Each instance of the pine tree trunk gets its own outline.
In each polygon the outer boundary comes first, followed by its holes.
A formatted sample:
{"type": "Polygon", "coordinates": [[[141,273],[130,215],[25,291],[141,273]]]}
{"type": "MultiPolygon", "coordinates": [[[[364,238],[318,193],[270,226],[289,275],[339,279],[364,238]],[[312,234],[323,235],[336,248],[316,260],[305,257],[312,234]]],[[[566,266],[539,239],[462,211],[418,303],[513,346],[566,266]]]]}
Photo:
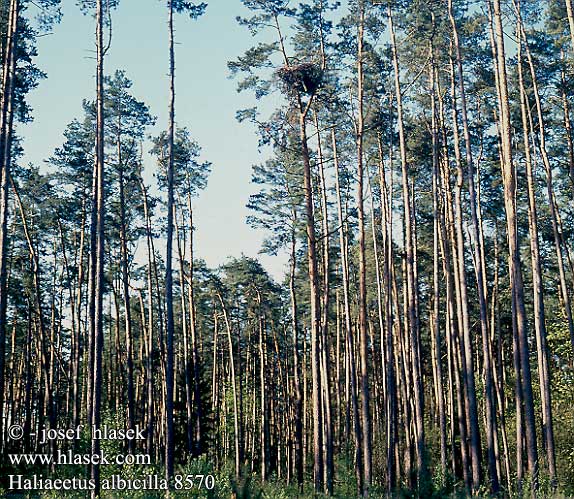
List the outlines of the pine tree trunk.
{"type": "Polygon", "coordinates": [[[480,317],[485,383],[485,401],[487,450],[490,485],[491,491],[496,494],[499,489],[499,481],[496,466],[495,447],[496,415],[493,394],[492,365],[489,348],[488,313],[485,293],[486,287],[486,275],[484,271],[484,258],[481,245],[479,217],[477,205],[474,176],[474,161],[472,151],[468,120],[467,103],[462,60],[457,24],[454,16],[452,0],[449,0],[448,10],[452,29],[457,72],[461,104],[461,117],[465,147],[467,168],[467,175],[472,224],[471,224],[473,240],[475,241],[476,278],[480,317]]]}
{"type": "Polygon", "coordinates": [[[168,135],[167,182],[168,193],[167,208],[166,272],[165,279],[166,319],[166,339],[165,412],[166,437],[165,446],[165,468],[166,479],[172,479],[174,472],[174,339],[173,283],[172,259],[173,247],[174,211],[174,150],[175,106],[175,64],[173,4],[173,0],[168,0],[169,57],[169,102],[168,135]]]}
{"type": "Polygon", "coordinates": [[[86,211],[86,199],[83,200],[82,207],[82,221],[80,229],[79,254],[77,262],[78,271],[76,296],[71,298],[71,302],[75,299],[76,307],[76,329],[74,338],[75,348],[73,362],[73,371],[72,373],[73,385],[72,420],[75,428],[80,424],[81,410],[81,393],[82,389],[81,376],[81,361],[84,348],[83,347],[81,329],[83,292],[85,267],[84,260],[86,225],[87,214],[86,211]]]}
{"type": "Polygon", "coordinates": [[[437,389],[437,399],[440,435],[440,453],[441,471],[444,481],[447,471],[446,426],[445,409],[443,391],[442,354],[442,345],[440,321],[440,299],[439,252],[440,248],[439,235],[439,224],[440,220],[439,207],[439,140],[436,104],[436,87],[435,83],[436,75],[436,68],[434,58],[434,47],[431,46],[432,65],[430,70],[431,102],[431,121],[433,164],[432,184],[433,192],[433,313],[434,326],[432,334],[436,359],[434,365],[435,376],[437,389]]]}
{"type": "Polygon", "coordinates": [[[395,95],[397,106],[397,122],[398,126],[402,179],[403,209],[403,218],[405,233],[406,283],[408,330],[411,350],[413,358],[411,368],[413,378],[414,406],[416,441],[417,478],[420,485],[426,475],[424,423],[424,403],[420,365],[418,338],[417,288],[415,276],[415,259],[413,243],[412,226],[414,218],[409,187],[409,168],[407,158],[406,143],[403,118],[402,91],[401,92],[399,65],[392,11],[390,3],[387,10],[393,62],[395,91],[395,95]]]}
{"type": "Polygon", "coordinates": [[[182,242],[176,213],[174,220],[176,236],[179,266],[179,270],[181,290],[180,298],[181,304],[181,322],[182,326],[184,375],[185,385],[185,411],[186,418],[185,422],[187,441],[187,451],[192,457],[194,453],[193,409],[193,391],[191,373],[189,340],[186,297],[185,288],[185,278],[184,257],[182,247],[182,242]]]}
{"type": "MultiPolygon", "coordinates": [[[[396,376],[394,366],[394,345],[393,330],[395,324],[392,301],[392,287],[393,261],[394,255],[393,248],[392,193],[389,197],[389,187],[387,183],[382,141],[380,135],[378,139],[379,155],[379,175],[381,222],[383,261],[383,271],[382,275],[384,307],[384,335],[381,339],[383,369],[385,370],[387,452],[386,456],[387,486],[387,493],[391,494],[396,486],[398,465],[397,460],[398,447],[397,422],[397,399],[396,376]]],[[[393,157],[392,130],[389,134],[389,165],[392,165],[393,157]]],[[[390,106],[393,99],[389,98],[390,106]]]]}
{"type": "Polygon", "coordinates": [[[260,292],[256,289],[258,310],[258,325],[259,371],[260,405],[261,412],[260,433],[260,443],[261,457],[260,461],[261,467],[261,479],[264,484],[267,480],[270,466],[269,423],[268,397],[267,393],[266,358],[266,352],[264,322],[260,292]]]}
{"type": "Polygon", "coordinates": [[[341,264],[343,288],[343,294],[345,321],[346,363],[347,408],[346,417],[346,435],[350,435],[349,427],[352,407],[353,433],[356,446],[355,453],[355,467],[357,482],[358,496],[363,492],[364,471],[363,464],[362,442],[358,402],[355,358],[353,352],[354,337],[351,316],[349,288],[348,244],[345,229],[346,225],[343,216],[343,209],[341,197],[341,189],[339,175],[339,165],[335,130],[333,128],[331,137],[333,150],[338,212],[340,250],[341,254],[341,264]]]}
{"type": "Polygon", "coordinates": [[[188,191],[188,205],[190,230],[189,235],[189,266],[188,289],[188,305],[190,317],[191,349],[193,377],[193,389],[195,413],[195,444],[194,448],[196,455],[201,455],[204,451],[203,418],[204,410],[201,395],[200,359],[197,342],[197,327],[195,301],[194,284],[193,278],[194,274],[194,257],[193,234],[194,230],[193,223],[193,208],[191,200],[191,193],[188,191]]]}
{"type": "MultiPolygon", "coordinates": [[[[92,213],[91,241],[92,245],[90,259],[91,268],[89,297],[90,341],[89,369],[90,377],[90,389],[88,393],[90,400],[88,407],[89,415],[89,425],[99,429],[101,418],[102,383],[102,364],[104,335],[103,328],[104,252],[105,237],[104,232],[104,218],[105,214],[104,195],[104,76],[104,61],[105,51],[103,38],[104,20],[104,6],[102,0],[98,0],[96,4],[96,34],[97,56],[96,85],[96,160],[94,166],[94,193],[92,213]]],[[[93,465],[91,469],[91,477],[97,485],[92,492],[92,498],[99,496],[99,465],[93,465]]],[[[100,440],[92,437],[91,448],[92,454],[99,454],[100,440]]]]}
{"type": "Polygon", "coordinates": [[[357,79],[358,83],[357,92],[358,107],[357,118],[357,192],[358,227],[359,269],[359,295],[358,299],[359,319],[359,345],[361,401],[362,442],[364,476],[363,485],[363,497],[368,497],[372,479],[372,448],[370,402],[370,395],[368,373],[369,368],[368,353],[367,307],[365,237],[364,190],[364,164],[363,151],[364,129],[364,116],[363,107],[364,103],[363,78],[363,48],[365,8],[362,0],[359,4],[359,14],[360,18],[358,32],[357,71],[357,79]]]}
{"type": "Polygon", "coordinates": [[[572,0],[565,0],[567,15],[569,27],[571,42],[571,48],[574,52],[574,12],[573,7],[572,0]]]}
{"type": "MultiPolygon", "coordinates": [[[[468,418],[468,428],[470,440],[470,451],[472,475],[472,485],[473,491],[477,491],[481,482],[481,473],[480,460],[481,452],[480,433],[478,423],[478,408],[476,398],[472,341],[470,327],[467,281],[465,263],[465,251],[462,214],[462,187],[464,182],[458,130],[458,115],[454,68],[451,58],[451,82],[455,161],[456,165],[456,181],[454,190],[456,258],[457,265],[456,271],[459,293],[459,310],[462,330],[461,337],[464,352],[461,352],[463,361],[463,377],[465,381],[466,389],[465,393],[468,418]]],[[[483,292],[483,286],[479,290],[483,292]]]]}
{"type": "MultiPolygon", "coordinates": [[[[462,475],[467,493],[471,488],[471,476],[469,466],[469,455],[467,433],[467,411],[464,394],[466,382],[461,377],[457,354],[458,330],[461,330],[461,314],[456,314],[459,302],[459,281],[456,277],[456,248],[453,232],[454,220],[452,196],[449,173],[449,159],[447,145],[447,135],[444,111],[444,104],[439,87],[437,95],[439,103],[439,118],[442,140],[442,152],[440,166],[440,185],[442,208],[440,230],[440,245],[443,258],[443,272],[446,281],[447,323],[447,351],[449,371],[449,378],[456,397],[456,407],[460,445],[460,460],[456,459],[453,451],[453,473],[457,473],[457,464],[460,464],[462,475]]],[[[456,433],[454,417],[451,430],[453,441],[456,433]]],[[[454,400],[450,403],[454,410],[454,400]]],[[[441,82],[437,81],[437,86],[441,82]]]]}
{"type": "Polygon", "coordinates": [[[329,336],[328,332],[329,324],[330,298],[330,256],[328,210],[323,149],[317,113],[314,109],[313,112],[314,122],[317,134],[317,148],[321,199],[322,239],[323,289],[321,315],[321,375],[324,421],[323,427],[324,459],[325,492],[331,496],[333,492],[333,478],[334,472],[333,449],[333,429],[331,407],[331,393],[329,381],[329,361],[330,357],[329,350],[329,336]]]}
{"type": "Polygon", "coordinates": [[[239,422],[238,399],[238,395],[237,382],[235,370],[235,361],[232,336],[231,324],[227,313],[227,309],[220,294],[217,294],[218,298],[220,302],[224,316],[227,332],[230,368],[230,373],[233,395],[234,425],[235,462],[235,476],[237,480],[241,475],[241,470],[242,454],[240,444],[240,429],[239,422]]]}
{"type": "Polygon", "coordinates": [[[324,482],[323,449],[322,429],[323,417],[321,399],[321,381],[320,329],[319,331],[321,321],[319,292],[314,210],[313,201],[313,192],[311,182],[311,167],[307,139],[306,123],[308,107],[304,109],[300,101],[299,127],[301,146],[301,151],[303,163],[306,223],[307,243],[308,271],[310,290],[311,318],[311,361],[312,383],[313,419],[313,445],[314,467],[314,485],[317,492],[322,491],[324,482]]]}
{"type": "MultiPolygon", "coordinates": [[[[538,221],[536,201],[536,184],[534,167],[531,155],[529,135],[531,129],[528,115],[526,90],[524,85],[523,68],[521,55],[522,43],[522,38],[525,33],[521,30],[518,47],[518,68],[521,102],[521,115],[522,119],[528,190],[529,233],[530,237],[534,316],[537,351],[539,384],[542,409],[543,433],[550,480],[554,485],[556,473],[551,401],[550,378],[546,340],[547,335],[545,319],[544,293],[542,281],[542,272],[540,252],[539,248],[538,221]]],[[[540,112],[538,92],[535,75],[531,65],[537,108],[540,112]]],[[[539,115],[540,133],[544,135],[543,121],[539,115]]],[[[549,160],[544,152],[545,164],[549,160]]]]}
{"type": "Polygon", "coordinates": [[[154,347],[153,333],[154,329],[153,296],[153,278],[152,273],[154,256],[153,253],[153,243],[147,190],[140,175],[139,182],[142,193],[146,238],[147,266],[147,278],[148,310],[146,342],[147,346],[145,367],[146,373],[146,426],[147,430],[146,441],[146,450],[149,455],[152,454],[155,416],[154,405],[154,380],[153,369],[154,347]]]}
{"type": "MultiPolygon", "coordinates": [[[[121,141],[121,132],[118,132],[117,145],[119,177],[118,178],[119,185],[120,219],[120,242],[122,285],[122,291],[124,306],[126,349],[127,385],[127,410],[128,430],[135,430],[135,410],[134,387],[133,346],[132,329],[131,308],[130,303],[129,282],[128,256],[126,222],[125,195],[125,184],[122,160],[121,141]]],[[[128,452],[133,453],[135,440],[129,438],[128,443],[128,452]]],[[[118,129],[121,130],[121,121],[118,116],[118,129]]]]}
{"type": "MultiPolygon", "coordinates": [[[[6,44],[3,50],[0,113],[0,414],[4,414],[5,364],[6,318],[7,314],[8,292],[7,286],[8,282],[7,258],[8,250],[8,219],[9,185],[11,158],[13,111],[13,105],[15,85],[16,50],[18,45],[18,33],[17,28],[20,9],[19,0],[10,0],[6,44]]],[[[0,453],[4,448],[4,418],[0,418],[0,453]]]]}
{"type": "Polygon", "coordinates": [[[513,322],[515,326],[516,340],[519,356],[521,375],[521,389],[524,406],[524,417],[528,462],[528,468],[533,484],[533,489],[537,489],[538,463],[538,452],[536,439],[535,420],[529,357],[529,349],[527,335],[527,321],[524,300],[524,294],[518,237],[516,198],[516,173],[512,155],[510,111],[506,67],[506,61],[500,0],[494,0],[494,10],[493,15],[497,62],[500,106],[500,120],[499,127],[502,146],[501,151],[502,173],[509,248],[509,270],[512,298],[513,322]]]}
{"type": "Polygon", "coordinates": [[[301,392],[299,350],[298,306],[295,286],[296,266],[296,239],[295,228],[297,221],[296,212],[292,208],[291,248],[290,257],[290,268],[289,281],[291,312],[291,324],[293,339],[293,382],[295,390],[295,406],[294,410],[295,414],[294,449],[294,460],[296,476],[300,491],[302,491],[304,478],[303,459],[303,396],[301,392]]]}

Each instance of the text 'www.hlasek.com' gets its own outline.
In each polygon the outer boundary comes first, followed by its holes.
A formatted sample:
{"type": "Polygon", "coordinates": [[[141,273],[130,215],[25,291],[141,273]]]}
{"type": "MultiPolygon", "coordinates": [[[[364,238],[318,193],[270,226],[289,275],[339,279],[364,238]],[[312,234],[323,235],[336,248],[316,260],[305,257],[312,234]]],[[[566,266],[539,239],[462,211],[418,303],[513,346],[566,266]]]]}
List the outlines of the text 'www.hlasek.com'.
{"type": "MultiPolygon", "coordinates": [[[[75,428],[65,429],[53,429],[45,428],[40,431],[39,435],[28,433],[28,438],[39,436],[39,445],[49,445],[50,453],[9,453],[8,458],[11,465],[22,470],[29,468],[34,470],[64,466],[87,466],[112,467],[117,473],[102,473],[98,483],[101,490],[196,490],[202,489],[211,490],[215,488],[215,476],[207,474],[176,474],[169,480],[158,472],[149,472],[152,468],[151,456],[145,453],[113,452],[101,449],[96,452],[80,452],[81,443],[86,441],[86,426],[80,425],[75,428]],[[77,444],[64,450],[56,447],[63,441],[77,444]],[[128,468],[130,469],[129,477],[118,472],[128,468]],[[138,474],[138,466],[142,472],[138,474]]],[[[17,473],[8,475],[8,489],[12,491],[62,491],[95,490],[98,486],[97,480],[92,477],[81,476],[61,478],[48,478],[39,473],[17,473]]],[[[145,441],[146,437],[144,430],[138,426],[132,429],[117,429],[104,425],[98,428],[92,425],[88,434],[91,441],[124,443],[131,441],[145,441]]],[[[12,425],[8,430],[9,437],[14,442],[22,440],[27,432],[21,425],[12,425]]]]}

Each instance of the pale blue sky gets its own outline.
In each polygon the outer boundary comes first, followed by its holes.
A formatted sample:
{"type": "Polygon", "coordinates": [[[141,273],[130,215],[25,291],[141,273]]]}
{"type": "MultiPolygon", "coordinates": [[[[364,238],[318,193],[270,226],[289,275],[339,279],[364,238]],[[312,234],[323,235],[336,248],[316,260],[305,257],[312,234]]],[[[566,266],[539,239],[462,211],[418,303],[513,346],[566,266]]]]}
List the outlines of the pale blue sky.
{"type": "MultiPolygon", "coordinates": [[[[203,149],[203,159],[211,161],[213,165],[207,189],[200,194],[195,205],[196,253],[212,267],[223,263],[228,256],[257,256],[264,234],[245,225],[246,202],[257,187],[250,184],[252,165],[265,159],[257,150],[257,137],[253,128],[235,121],[235,110],[252,105],[252,96],[236,93],[236,82],[228,78],[227,62],[242,54],[253,42],[249,32],[237,24],[234,17],[245,12],[239,0],[212,0],[205,15],[196,22],[182,15],[176,18],[177,118],[178,126],[187,126],[203,149]]],[[[83,98],[94,98],[94,20],[82,15],[73,0],[62,0],[64,15],[61,24],[54,27],[53,34],[39,38],[37,65],[49,75],[30,96],[29,101],[33,108],[34,122],[19,128],[19,133],[24,137],[25,161],[40,164],[64,141],[62,133],[69,122],[82,115],[81,103],[83,98]]],[[[167,74],[167,28],[165,0],[121,0],[119,8],[113,13],[113,38],[105,69],[108,75],[121,68],[133,82],[133,95],[147,103],[158,120],[155,132],[166,127],[168,85],[167,74]]],[[[262,256],[266,268],[278,279],[282,276],[286,258],[262,256]]]]}

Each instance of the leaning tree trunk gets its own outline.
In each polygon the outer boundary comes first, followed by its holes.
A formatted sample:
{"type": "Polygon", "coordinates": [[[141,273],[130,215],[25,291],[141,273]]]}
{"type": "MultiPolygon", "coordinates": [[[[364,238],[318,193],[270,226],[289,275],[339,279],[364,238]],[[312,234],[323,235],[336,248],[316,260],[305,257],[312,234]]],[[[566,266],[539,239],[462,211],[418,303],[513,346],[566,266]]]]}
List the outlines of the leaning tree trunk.
{"type": "MultiPolygon", "coordinates": [[[[571,345],[574,355],[574,320],[572,310],[572,305],[566,277],[563,250],[564,243],[558,221],[559,217],[558,207],[555,201],[552,168],[546,145],[546,137],[545,124],[539,90],[533,62],[524,29],[522,27],[522,36],[525,42],[525,47],[531,75],[533,87],[533,92],[537,111],[539,134],[539,147],[546,176],[546,181],[547,193],[553,232],[555,250],[558,268],[558,272],[562,302],[567,323],[571,345]]],[[[529,113],[529,120],[532,121],[532,117],[529,113]]],[[[532,123],[530,129],[534,129],[532,123]]]]}

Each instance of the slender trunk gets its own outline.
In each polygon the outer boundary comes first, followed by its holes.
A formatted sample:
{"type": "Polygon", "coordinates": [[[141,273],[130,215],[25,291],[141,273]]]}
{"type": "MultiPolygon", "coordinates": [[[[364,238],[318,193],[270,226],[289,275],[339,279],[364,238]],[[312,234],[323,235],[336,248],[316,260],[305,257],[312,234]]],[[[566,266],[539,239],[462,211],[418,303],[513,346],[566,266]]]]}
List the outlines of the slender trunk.
{"type": "Polygon", "coordinates": [[[153,335],[154,325],[153,302],[153,281],[152,277],[153,259],[153,244],[147,190],[140,175],[139,181],[142,193],[145,225],[146,231],[147,271],[148,318],[147,321],[147,336],[146,340],[147,344],[146,361],[145,365],[146,373],[146,426],[147,430],[146,441],[146,447],[147,453],[151,455],[153,446],[153,439],[155,414],[154,407],[154,382],[153,369],[154,347],[153,335]]]}
{"type": "MultiPolygon", "coordinates": [[[[518,68],[521,102],[521,112],[524,140],[524,151],[526,163],[526,174],[528,186],[528,203],[529,229],[531,253],[532,278],[534,309],[534,321],[537,350],[538,369],[543,426],[543,434],[550,479],[554,487],[556,474],[555,463],[554,438],[553,433],[549,366],[546,339],[547,335],[545,320],[544,292],[542,281],[542,270],[539,246],[538,223],[536,200],[536,189],[535,172],[531,154],[529,137],[530,129],[527,95],[524,83],[522,59],[521,55],[522,45],[522,34],[520,34],[518,48],[518,68]]],[[[534,85],[535,99],[539,102],[536,80],[533,68],[531,68],[534,85]]],[[[544,134],[544,129],[540,120],[541,126],[540,134],[544,134]]],[[[542,154],[548,159],[545,153],[542,154]]]]}
{"type": "Polygon", "coordinates": [[[446,478],[447,469],[446,442],[446,421],[443,391],[442,356],[442,345],[440,319],[440,308],[439,245],[439,177],[439,138],[435,91],[436,69],[434,58],[434,47],[431,47],[431,53],[432,63],[430,71],[431,101],[431,123],[433,163],[432,185],[433,191],[433,313],[434,326],[432,333],[436,358],[435,363],[435,375],[437,390],[436,395],[437,399],[440,434],[440,448],[442,480],[446,478]]]}
{"type": "MultiPolygon", "coordinates": [[[[122,283],[122,291],[124,306],[126,349],[127,385],[127,411],[128,429],[132,431],[135,427],[135,413],[133,351],[132,325],[129,286],[128,254],[127,241],[125,197],[125,184],[121,150],[121,132],[118,132],[117,146],[118,156],[119,181],[120,215],[120,243],[122,283]]],[[[134,448],[134,439],[128,439],[128,451],[133,454],[134,448]]],[[[118,126],[121,127],[121,120],[118,116],[118,126]]]]}
{"type": "MultiPolygon", "coordinates": [[[[8,226],[9,182],[11,158],[14,92],[15,84],[16,53],[18,42],[18,33],[17,28],[20,9],[19,0],[10,0],[5,50],[2,62],[2,79],[0,115],[0,414],[4,414],[5,361],[6,323],[8,296],[7,280],[8,226]]],[[[0,416],[0,452],[4,447],[4,418],[0,416]]]]}
{"type": "Polygon", "coordinates": [[[259,348],[259,375],[260,395],[261,413],[260,436],[261,460],[261,479],[263,483],[267,480],[270,466],[269,424],[269,403],[267,391],[266,360],[266,351],[263,310],[262,309],[261,296],[259,290],[256,290],[257,295],[258,313],[258,326],[259,332],[258,336],[259,348]]]}
{"type": "MultiPolygon", "coordinates": [[[[102,0],[98,0],[96,6],[96,38],[97,44],[96,97],[96,156],[94,176],[94,206],[92,212],[91,240],[92,244],[91,255],[91,280],[89,301],[91,350],[90,359],[90,403],[88,407],[90,415],[90,424],[99,429],[101,418],[102,382],[102,362],[104,338],[103,325],[104,257],[104,246],[105,242],[104,227],[105,208],[104,195],[104,76],[104,61],[105,51],[103,38],[104,22],[104,5],[102,0]]],[[[91,476],[97,485],[92,492],[92,498],[99,496],[99,464],[91,467],[91,476]]],[[[100,440],[92,437],[91,448],[92,454],[99,454],[100,440]]]]}
{"type": "Polygon", "coordinates": [[[341,189],[339,175],[339,165],[335,130],[333,128],[331,137],[334,157],[335,180],[336,184],[339,230],[339,236],[341,256],[341,264],[343,287],[343,294],[345,321],[346,361],[346,380],[347,393],[346,434],[349,435],[350,417],[349,398],[351,402],[353,420],[353,433],[356,446],[355,455],[355,466],[358,494],[362,494],[364,476],[361,432],[357,394],[356,366],[353,351],[354,338],[351,315],[349,286],[348,244],[345,229],[345,221],[343,217],[343,209],[341,197],[341,189]]]}
{"type": "Polygon", "coordinates": [[[185,277],[184,258],[178,220],[177,219],[177,212],[174,217],[179,267],[180,282],[181,290],[180,294],[181,306],[181,316],[182,326],[184,375],[185,385],[185,410],[186,419],[185,423],[187,442],[187,451],[192,457],[194,453],[193,411],[193,399],[189,341],[187,311],[187,307],[185,291],[185,277]]]}
{"type": "Polygon", "coordinates": [[[574,12],[573,7],[572,0],[565,0],[567,15],[569,27],[571,43],[571,48],[574,52],[574,12]]]}
{"type": "Polygon", "coordinates": [[[316,247],[315,222],[313,195],[311,181],[312,171],[311,173],[310,154],[308,148],[306,123],[308,106],[304,109],[300,101],[299,127],[304,174],[304,184],[307,242],[308,274],[310,289],[311,319],[311,360],[312,382],[313,424],[314,487],[317,492],[322,491],[324,482],[323,449],[322,429],[323,417],[321,402],[320,355],[319,343],[320,339],[320,305],[318,279],[318,271],[316,247]]]}
{"type": "Polygon", "coordinates": [[[321,376],[324,419],[323,432],[325,479],[325,492],[331,495],[333,491],[333,476],[334,472],[332,427],[331,398],[329,379],[329,339],[328,330],[330,299],[330,256],[328,210],[323,149],[317,113],[314,109],[313,112],[314,122],[317,134],[317,146],[321,201],[322,236],[323,290],[321,316],[321,376]]]}
{"type": "Polygon", "coordinates": [[[359,3],[360,19],[358,31],[357,76],[358,85],[357,90],[358,107],[356,136],[357,148],[357,198],[358,222],[359,272],[359,345],[361,397],[362,443],[364,476],[363,487],[363,496],[368,497],[372,479],[372,447],[370,405],[370,395],[368,373],[369,368],[368,357],[367,299],[366,280],[365,229],[364,198],[364,163],[363,152],[364,130],[364,99],[363,50],[365,11],[365,6],[363,0],[359,3]]]}
{"type": "MultiPolygon", "coordinates": [[[[454,191],[456,256],[457,265],[456,270],[460,298],[459,303],[460,318],[462,327],[461,336],[464,352],[462,356],[463,362],[464,377],[466,388],[465,392],[468,418],[468,428],[470,440],[470,450],[473,492],[479,489],[481,481],[481,472],[480,463],[481,449],[474,371],[473,348],[470,327],[470,318],[468,300],[468,292],[465,262],[465,251],[463,227],[462,194],[462,189],[464,178],[459,140],[458,123],[458,115],[454,67],[453,62],[451,58],[451,82],[454,143],[456,170],[456,180],[454,191]]],[[[481,286],[480,291],[484,291],[481,286]]]]}
{"type": "Polygon", "coordinates": [[[73,363],[73,395],[72,416],[73,426],[76,427],[80,424],[81,408],[81,394],[82,386],[80,378],[81,374],[80,367],[83,350],[82,336],[81,332],[82,314],[82,307],[84,278],[84,272],[85,230],[87,214],[86,211],[86,199],[83,200],[82,207],[82,222],[80,227],[79,256],[77,262],[78,271],[76,296],[71,300],[76,299],[76,310],[77,316],[76,321],[75,344],[75,349],[73,363]]]}
{"type": "MultiPolygon", "coordinates": [[[[483,263],[484,257],[480,240],[480,228],[475,186],[474,162],[471,143],[462,58],[457,23],[454,16],[452,0],[449,0],[448,10],[452,29],[461,104],[461,117],[465,147],[470,207],[472,222],[471,226],[473,239],[475,243],[476,263],[476,278],[480,317],[485,383],[485,398],[486,428],[488,467],[491,491],[496,494],[499,489],[499,482],[496,464],[494,434],[496,430],[496,416],[493,392],[493,383],[491,359],[489,351],[488,311],[485,293],[486,287],[486,276],[483,263]]],[[[475,471],[473,467],[473,475],[475,471]]]]}
{"type": "Polygon", "coordinates": [[[294,434],[295,440],[294,458],[297,481],[300,491],[302,491],[304,478],[303,459],[303,396],[301,390],[299,359],[299,337],[298,314],[298,306],[295,286],[296,266],[296,239],[295,228],[297,219],[295,211],[293,207],[292,212],[291,245],[289,282],[291,306],[291,323],[293,339],[293,382],[295,389],[295,430],[294,434]]]}
{"type": "Polygon", "coordinates": [[[166,271],[165,280],[166,320],[166,355],[165,394],[166,398],[165,405],[165,424],[166,432],[165,449],[166,479],[172,479],[174,472],[174,351],[174,322],[173,299],[173,279],[172,262],[174,218],[174,145],[175,111],[175,60],[174,37],[174,11],[173,0],[168,0],[169,59],[169,107],[168,130],[167,185],[168,190],[167,211],[166,271]]]}
{"type": "MultiPolygon", "coordinates": [[[[386,412],[387,452],[386,458],[387,478],[387,493],[391,494],[396,485],[397,479],[397,461],[396,456],[398,451],[397,418],[397,399],[396,376],[394,366],[395,359],[393,330],[395,324],[392,301],[392,276],[394,272],[393,265],[394,252],[393,248],[392,193],[388,192],[392,189],[392,172],[393,154],[392,131],[389,131],[389,167],[391,171],[391,189],[387,183],[386,172],[384,163],[382,142],[379,135],[379,183],[381,195],[381,223],[383,248],[383,271],[382,276],[385,320],[384,325],[385,335],[381,339],[383,367],[386,371],[385,375],[386,387],[386,412]]],[[[392,106],[392,98],[389,98],[389,105],[392,106]]]]}
{"type": "Polygon", "coordinates": [[[217,295],[221,305],[227,330],[228,346],[229,352],[230,372],[233,395],[234,425],[235,462],[235,475],[236,479],[239,479],[241,472],[241,468],[242,456],[240,444],[239,416],[238,409],[238,396],[237,383],[235,369],[235,362],[231,324],[228,316],[227,309],[223,301],[222,296],[218,293],[217,295]]]}
{"type": "MultiPolygon", "coordinates": [[[[440,125],[442,140],[442,155],[440,165],[440,190],[443,194],[441,198],[442,203],[440,231],[440,244],[443,257],[443,272],[446,281],[447,323],[448,336],[447,349],[449,372],[449,378],[456,392],[456,398],[458,429],[460,440],[460,466],[467,493],[471,488],[471,479],[469,467],[469,455],[467,433],[467,405],[465,401],[465,370],[462,371],[462,381],[458,361],[458,356],[456,351],[459,333],[462,329],[461,313],[457,314],[460,301],[459,281],[456,276],[457,270],[457,255],[453,232],[454,221],[453,206],[449,169],[449,159],[447,146],[447,133],[444,112],[444,104],[439,86],[438,91],[440,125]]],[[[452,428],[452,438],[455,439],[455,422],[453,419],[452,428]]],[[[457,468],[456,459],[453,468],[455,473],[460,472],[457,468]]],[[[437,80],[438,87],[441,80],[437,80]]],[[[464,356],[464,350],[460,353],[464,356]]]]}
{"type": "Polygon", "coordinates": [[[197,455],[201,455],[204,451],[203,420],[203,403],[201,397],[201,392],[200,359],[197,341],[197,327],[193,275],[194,277],[194,257],[193,234],[194,230],[193,223],[193,208],[191,200],[191,193],[188,191],[188,205],[190,229],[189,230],[189,266],[188,289],[188,305],[190,317],[191,349],[193,377],[193,390],[195,413],[195,451],[197,455]]]}
{"type": "Polygon", "coordinates": [[[406,279],[408,329],[413,356],[413,360],[411,368],[413,377],[414,407],[416,438],[417,479],[420,486],[426,474],[424,423],[424,402],[420,366],[417,325],[417,289],[414,265],[415,258],[413,245],[412,224],[414,220],[409,185],[409,167],[407,157],[406,142],[403,118],[402,93],[401,89],[399,65],[392,10],[390,4],[387,10],[392,52],[394,74],[395,94],[397,105],[397,121],[399,133],[399,139],[402,179],[403,209],[403,218],[405,233],[406,279]]]}
{"type": "Polygon", "coordinates": [[[494,0],[494,23],[500,106],[500,125],[502,174],[509,249],[509,270],[512,298],[513,323],[515,327],[521,372],[522,392],[524,403],[524,418],[529,472],[533,481],[533,488],[537,489],[538,461],[538,452],[536,439],[534,407],[529,359],[529,352],[526,315],[522,274],[520,263],[520,251],[518,237],[518,232],[516,198],[516,172],[512,156],[510,109],[509,103],[503,28],[500,0],[494,0]]]}

